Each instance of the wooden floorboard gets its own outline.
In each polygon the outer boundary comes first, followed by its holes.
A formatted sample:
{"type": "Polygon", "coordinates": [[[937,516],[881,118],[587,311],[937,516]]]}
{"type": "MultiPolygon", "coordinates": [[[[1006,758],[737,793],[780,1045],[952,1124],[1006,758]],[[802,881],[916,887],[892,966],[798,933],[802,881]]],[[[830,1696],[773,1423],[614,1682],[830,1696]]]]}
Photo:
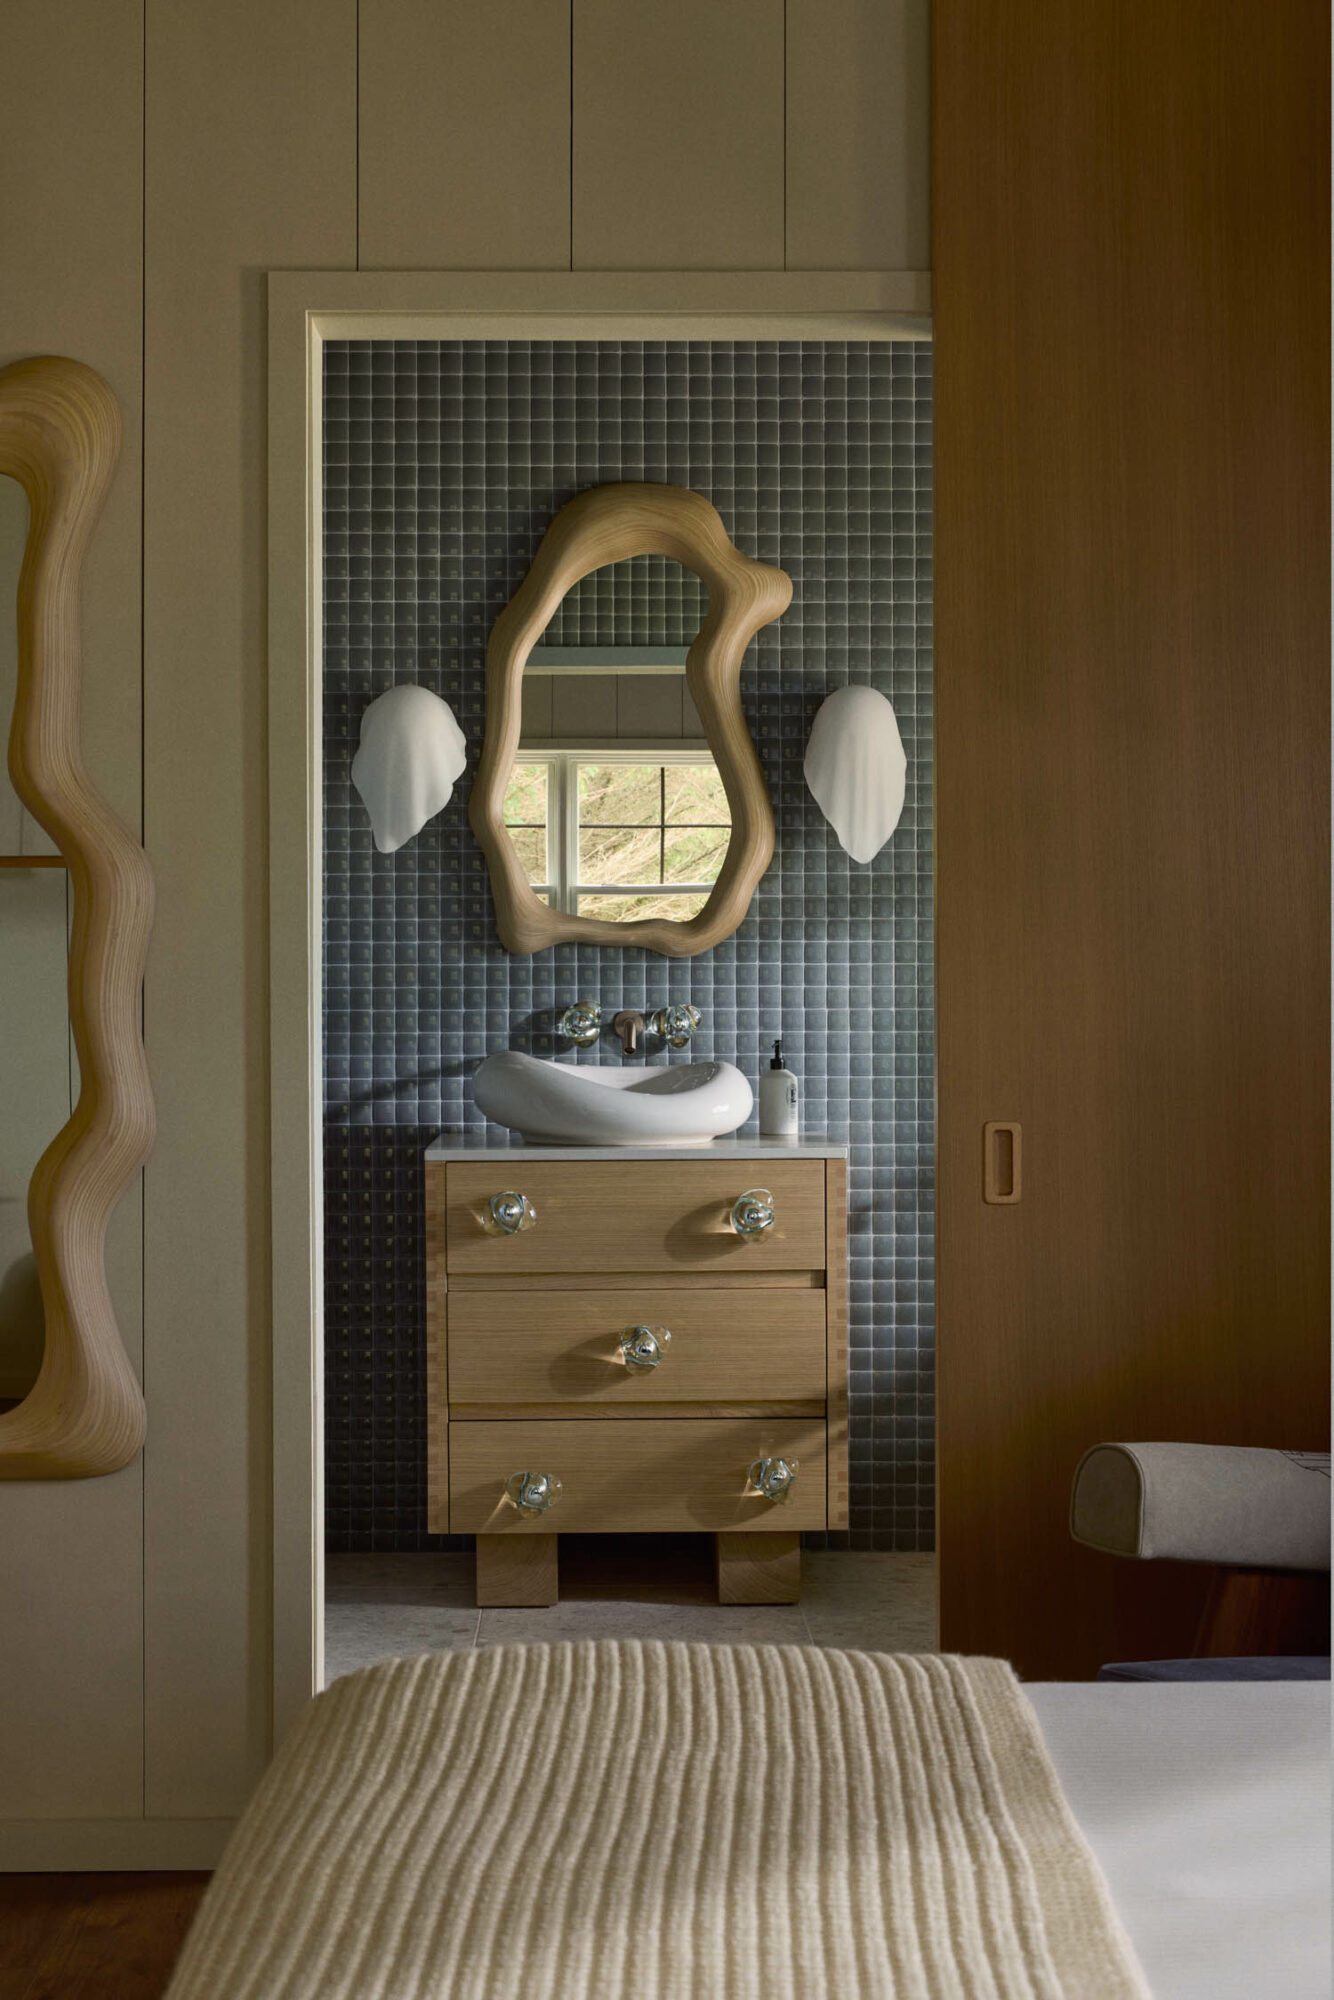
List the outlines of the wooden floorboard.
{"type": "Polygon", "coordinates": [[[14,1874],[0,1877],[0,2000],[160,2000],[208,1879],[207,1873],[14,1874]]]}

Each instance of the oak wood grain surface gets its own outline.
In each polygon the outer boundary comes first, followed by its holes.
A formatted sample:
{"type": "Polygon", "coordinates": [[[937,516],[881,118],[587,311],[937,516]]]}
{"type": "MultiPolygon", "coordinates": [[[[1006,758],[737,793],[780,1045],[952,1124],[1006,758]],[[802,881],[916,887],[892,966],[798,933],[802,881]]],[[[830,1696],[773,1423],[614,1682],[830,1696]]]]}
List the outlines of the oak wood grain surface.
{"type": "Polygon", "coordinates": [[[715,1566],[719,1604],[797,1603],[801,1593],[801,1544],[798,1532],[760,1534],[720,1533],[715,1536],[715,1566]]]}
{"type": "Polygon", "coordinates": [[[823,1269],[825,1257],[825,1163],[821,1161],[713,1161],[692,1161],[450,1163],[447,1167],[446,1261],[449,1274],[535,1272],[566,1274],[612,1269],[629,1273],[723,1268],[738,1276],[767,1269],[823,1269]],[[750,1240],[736,1234],[727,1218],[738,1195],[755,1186],[765,1186],[774,1196],[776,1222],[764,1235],[750,1240]],[[537,1211],[536,1226],[507,1237],[484,1222],[489,1198],[508,1187],[527,1195],[537,1211]]]}
{"type": "Polygon", "coordinates": [[[450,1428],[450,1510],[452,1531],[490,1536],[539,1533],[710,1530],[770,1532],[823,1528],[826,1516],[824,1419],[765,1418],[640,1421],[561,1420],[451,1423],[450,1428]],[[564,1489],[548,1513],[524,1516],[505,1495],[505,1481],[519,1469],[556,1474],[564,1489]],[[779,1505],[747,1490],[747,1468],[763,1454],[799,1460],[798,1476],[789,1500],[779,1505]]]}
{"type": "Polygon", "coordinates": [[[1329,17],[1303,3],[1256,11],[1239,0],[1095,0],[1038,9],[1020,0],[955,0],[933,10],[939,1131],[938,1360],[941,1643],[950,1650],[1002,1654],[1036,1677],[1088,1677],[1102,1661],[1189,1653],[1205,1578],[1175,1565],[1110,1563],[1069,1540],[1069,1484],[1083,1450],[1103,1438],[1321,1447],[1328,1420],[1329,17]],[[983,1204],[983,1129],[990,1120],[1023,1122],[1023,1195],[1013,1206],[983,1204]]]}
{"type": "Polygon", "coordinates": [[[823,1410],[826,1372],[825,1293],[807,1289],[684,1293],[649,1285],[623,1291],[550,1290],[547,1294],[471,1293],[454,1295],[450,1304],[449,1403],[457,1416],[460,1405],[499,1403],[654,1405],[659,1403],[813,1401],[823,1410]],[[665,1327],[671,1334],[656,1368],[627,1366],[620,1343],[624,1329],[641,1324],[665,1327]]]}
{"type": "Polygon", "coordinates": [[[558,1535],[551,1533],[534,1533],[523,1535],[479,1534],[476,1541],[476,1601],[479,1607],[548,1606],[557,1603],[559,1588],[558,1535]]]}
{"type": "Polygon", "coordinates": [[[160,2000],[209,1878],[200,1872],[12,1874],[0,1877],[0,1993],[4,2000],[160,2000]]]}
{"type": "Polygon", "coordinates": [[[719,513],[703,496],[680,487],[626,481],[592,488],[569,500],[549,524],[524,580],[495,622],[487,646],[487,726],[469,803],[469,820],[488,861],[499,937],[509,951],[528,954],[562,942],[631,946],[675,957],[695,955],[727,939],[738,927],[772,855],[775,829],[766,778],[741,705],[739,677],[745,650],[756,632],[786,611],[793,589],[787,573],[744,556],[730,541],[719,513]],[[704,909],[690,920],[643,919],[621,924],[555,911],[537,897],[503,821],[504,800],[521,735],[523,674],[527,659],[565,594],[582,578],[600,567],[643,554],[667,556],[699,575],[708,589],[707,613],[687,656],[686,681],[722,779],[731,815],[731,839],[704,909]]]}
{"type": "Polygon", "coordinates": [[[9,744],[9,774],[23,806],[56,843],[69,869],[73,902],[67,990],[81,1085],[74,1111],[39,1159],[29,1186],[28,1220],[42,1295],[45,1337],[41,1369],[27,1398],[0,1416],[0,1479],[88,1477],[118,1471],[139,1453],[147,1427],[143,1395],[118,1329],[107,1283],[105,1245],[109,1215],[148,1155],[154,1134],[154,1110],[140,1025],[140,1000],[153,906],[153,880],[144,850],[94,789],[81,758],[79,588],[82,562],[115,468],[122,429],[116,400],[101,376],[75,360],[41,355],[0,369],[0,472],[17,480],[29,498],[30,528],[18,590],[17,692],[9,744]]]}

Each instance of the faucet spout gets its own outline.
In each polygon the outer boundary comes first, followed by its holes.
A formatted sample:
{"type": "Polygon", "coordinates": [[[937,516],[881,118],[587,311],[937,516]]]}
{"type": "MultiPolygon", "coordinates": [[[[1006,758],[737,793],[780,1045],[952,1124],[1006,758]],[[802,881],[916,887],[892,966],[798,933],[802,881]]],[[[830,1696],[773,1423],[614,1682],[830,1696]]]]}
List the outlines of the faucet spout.
{"type": "Polygon", "coordinates": [[[642,1012],[623,1010],[615,1015],[612,1022],[613,1031],[619,1039],[624,1057],[630,1057],[639,1053],[641,1038],[645,1029],[645,1020],[642,1012]]]}

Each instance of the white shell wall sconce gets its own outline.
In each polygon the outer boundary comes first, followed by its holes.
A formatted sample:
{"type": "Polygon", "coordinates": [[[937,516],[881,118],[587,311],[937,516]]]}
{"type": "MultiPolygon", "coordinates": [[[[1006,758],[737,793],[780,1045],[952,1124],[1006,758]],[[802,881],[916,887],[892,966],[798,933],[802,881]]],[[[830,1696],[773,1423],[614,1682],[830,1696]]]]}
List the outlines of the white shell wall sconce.
{"type": "Polygon", "coordinates": [[[368,811],[377,849],[383,853],[396,852],[446,806],[467,761],[465,738],[449,706],[431,690],[416,684],[404,683],[391,688],[370,703],[362,716],[359,747],[352,761],[351,779],[368,811]]]}
{"type": "Polygon", "coordinates": [[[884,694],[865,684],[848,684],[833,691],[822,704],[813,723],[804,762],[804,773],[809,789],[848,854],[859,863],[870,862],[893,834],[903,811],[906,786],[906,755],[892,706],[884,694]]]}

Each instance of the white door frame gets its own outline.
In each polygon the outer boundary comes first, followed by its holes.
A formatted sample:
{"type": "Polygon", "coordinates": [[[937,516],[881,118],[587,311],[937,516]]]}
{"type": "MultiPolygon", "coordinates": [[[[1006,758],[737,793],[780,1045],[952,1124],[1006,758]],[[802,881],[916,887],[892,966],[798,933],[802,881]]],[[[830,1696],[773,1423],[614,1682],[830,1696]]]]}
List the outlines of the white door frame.
{"type": "Polygon", "coordinates": [[[326,339],[887,340],[929,335],[930,277],[924,272],[422,272],[412,273],[282,272],[269,275],[269,619],[270,1156],[272,1180],[272,1410],[273,1606],[272,1715],[275,1746],[323,1678],[323,1407],[321,990],[322,352],[326,339]]]}

